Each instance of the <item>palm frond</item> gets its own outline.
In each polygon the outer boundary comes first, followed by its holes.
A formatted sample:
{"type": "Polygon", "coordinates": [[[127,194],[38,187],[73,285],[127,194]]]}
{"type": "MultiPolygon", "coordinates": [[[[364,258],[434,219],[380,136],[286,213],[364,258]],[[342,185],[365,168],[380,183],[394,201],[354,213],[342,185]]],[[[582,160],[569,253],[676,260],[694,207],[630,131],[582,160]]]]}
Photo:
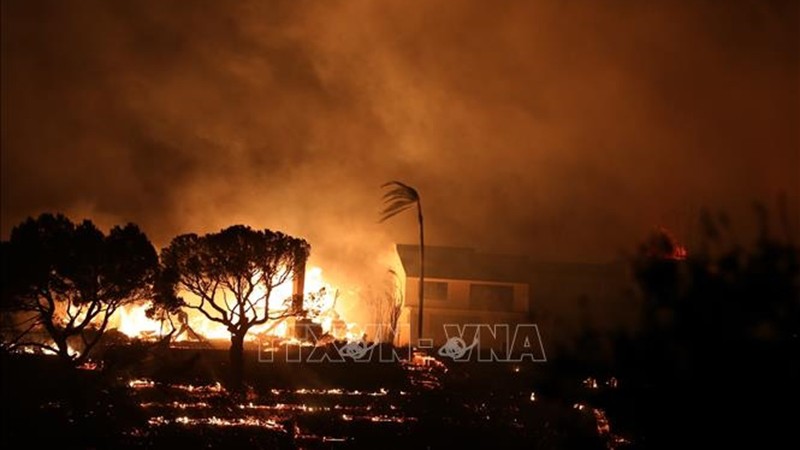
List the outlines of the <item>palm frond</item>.
{"type": "Polygon", "coordinates": [[[405,200],[409,202],[413,202],[417,200],[409,193],[405,192],[391,192],[387,193],[382,197],[384,202],[388,202],[396,200],[405,200]]]}
{"type": "Polygon", "coordinates": [[[391,190],[384,195],[384,198],[393,197],[402,197],[411,199],[416,202],[419,198],[417,191],[412,187],[401,182],[397,181],[390,181],[382,185],[382,188],[385,188],[394,186],[394,189],[391,190]]]}
{"type": "Polygon", "coordinates": [[[381,211],[381,215],[393,212],[396,210],[404,209],[414,205],[416,203],[405,200],[398,200],[393,202],[387,206],[381,211]]]}
{"type": "Polygon", "coordinates": [[[397,199],[406,199],[410,201],[417,201],[417,196],[415,191],[411,191],[403,187],[398,187],[386,192],[383,196],[384,200],[397,199]]]}
{"type": "Polygon", "coordinates": [[[393,180],[380,185],[383,189],[384,188],[391,186],[401,186],[406,188],[410,188],[411,187],[406,184],[399,181],[393,180]]]}
{"type": "Polygon", "coordinates": [[[393,208],[388,208],[381,213],[381,217],[379,222],[383,222],[396,215],[412,207],[415,203],[408,203],[401,206],[393,208]]]}
{"type": "Polygon", "coordinates": [[[388,204],[381,213],[381,217],[379,222],[383,222],[413,206],[415,204],[419,202],[419,195],[415,189],[399,181],[390,181],[382,185],[382,188],[392,188],[383,195],[384,204],[388,204]]]}

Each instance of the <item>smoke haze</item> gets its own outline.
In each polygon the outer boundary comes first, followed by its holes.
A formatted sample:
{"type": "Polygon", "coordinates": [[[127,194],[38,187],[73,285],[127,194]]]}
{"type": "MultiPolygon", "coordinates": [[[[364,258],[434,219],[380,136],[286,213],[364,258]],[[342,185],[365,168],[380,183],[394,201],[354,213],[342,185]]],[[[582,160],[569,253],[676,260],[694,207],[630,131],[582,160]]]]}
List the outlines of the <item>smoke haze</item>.
{"type": "Polygon", "coordinates": [[[160,248],[181,232],[210,232],[235,223],[281,230],[310,240],[314,264],[324,266],[331,277],[349,280],[385,269],[393,242],[416,242],[416,220],[407,212],[384,224],[377,224],[382,182],[399,179],[421,191],[429,243],[472,247],[560,260],[609,260],[633,245],[656,225],[666,225],[684,238],[701,207],[725,210],[744,221],[753,221],[750,206],[755,199],[771,204],[784,192],[797,228],[800,169],[799,3],[787,1],[616,2],[602,6],[596,2],[306,1],[9,1],[2,1],[2,236],[26,216],[58,210],[77,220],[87,216],[103,227],[129,221],[139,224],[160,248]]]}

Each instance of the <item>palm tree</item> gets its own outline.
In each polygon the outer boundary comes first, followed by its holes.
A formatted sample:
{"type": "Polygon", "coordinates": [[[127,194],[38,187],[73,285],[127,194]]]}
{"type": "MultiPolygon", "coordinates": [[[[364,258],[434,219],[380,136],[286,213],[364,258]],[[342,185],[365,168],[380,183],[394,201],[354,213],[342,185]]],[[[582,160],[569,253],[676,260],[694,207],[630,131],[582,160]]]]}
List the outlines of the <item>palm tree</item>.
{"type": "Polygon", "coordinates": [[[419,294],[418,331],[418,339],[422,339],[423,321],[424,281],[424,234],[423,217],[420,197],[417,191],[412,187],[398,181],[391,181],[382,185],[382,188],[389,189],[383,196],[384,203],[387,205],[381,213],[380,223],[416,205],[419,229],[420,267],[419,294]]]}

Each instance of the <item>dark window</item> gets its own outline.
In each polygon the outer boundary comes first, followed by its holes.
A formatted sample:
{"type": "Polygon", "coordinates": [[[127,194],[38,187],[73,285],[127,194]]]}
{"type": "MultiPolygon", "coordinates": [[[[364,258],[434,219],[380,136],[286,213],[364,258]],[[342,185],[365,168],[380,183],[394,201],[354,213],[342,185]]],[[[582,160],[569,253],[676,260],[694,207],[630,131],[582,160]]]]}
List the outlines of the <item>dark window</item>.
{"type": "Polygon", "coordinates": [[[514,290],[513,286],[505,285],[477,284],[470,285],[470,307],[474,309],[484,310],[507,311],[513,310],[514,296],[514,290]]]}
{"type": "Polygon", "coordinates": [[[426,281],[424,284],[424,295],[426,299],[437,300],[447,300],[448,294],[448,283],[444,282],[432,281],[426,281]]]}

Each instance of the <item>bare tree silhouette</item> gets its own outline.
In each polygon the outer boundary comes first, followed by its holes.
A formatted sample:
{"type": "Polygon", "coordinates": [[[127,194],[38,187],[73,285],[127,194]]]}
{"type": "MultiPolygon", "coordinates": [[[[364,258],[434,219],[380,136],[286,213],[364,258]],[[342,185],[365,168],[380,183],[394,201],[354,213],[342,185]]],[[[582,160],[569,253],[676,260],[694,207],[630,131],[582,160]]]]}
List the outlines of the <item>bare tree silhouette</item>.
{"type": "Polygon", "coordinates": [[[425,270],[424,259],[425,250],[424,243],[424,229],[423,216],[420,196],[416,189],[399,181],[391,181],[382,185],[382,188],[389,189],[383,196],[386,207],[381,213],[380,223],[416,205],[419,231],[420,265],[419,296],[418,327],[418,339],[422,338],[423,322],[424,286],[424,274],[425,270]]]}

